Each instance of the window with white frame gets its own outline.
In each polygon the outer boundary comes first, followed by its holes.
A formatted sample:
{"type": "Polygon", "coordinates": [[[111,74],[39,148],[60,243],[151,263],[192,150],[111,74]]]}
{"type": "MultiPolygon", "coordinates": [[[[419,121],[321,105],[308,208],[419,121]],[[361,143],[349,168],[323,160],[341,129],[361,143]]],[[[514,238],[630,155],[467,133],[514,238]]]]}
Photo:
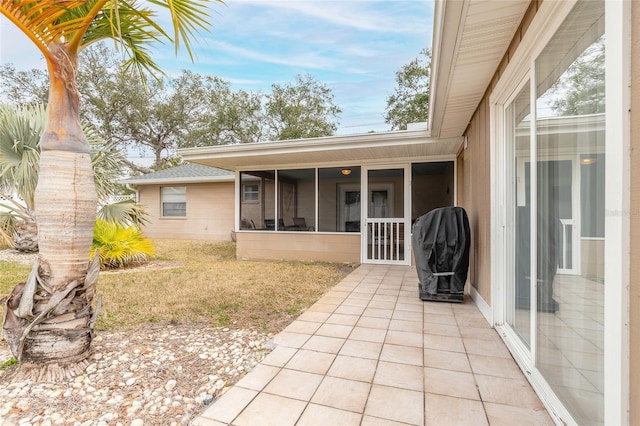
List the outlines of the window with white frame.
{"type": "Polygon", "coordinates": [[[259,202],[259,183],[251,183],[249,184],[242,184],[242,202],[259,202]]]}
{"type": "Polygon", "coordinates": [[[182,186],[178,187],[161,187],[161,199],[162,217],[186,217],[186,187],[182,186]]]}

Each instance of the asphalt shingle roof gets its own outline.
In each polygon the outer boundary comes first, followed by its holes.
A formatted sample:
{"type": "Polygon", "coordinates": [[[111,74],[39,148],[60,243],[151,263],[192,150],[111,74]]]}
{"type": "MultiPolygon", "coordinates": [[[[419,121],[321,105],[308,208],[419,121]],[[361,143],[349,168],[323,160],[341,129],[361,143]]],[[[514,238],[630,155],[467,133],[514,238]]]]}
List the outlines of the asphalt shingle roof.
{"type": "Polygon", "coordinates": [[[221,178],[229,178],[233,179],[235,173],[225,170],[193,163],[186,163],[179,166],[174,167],[147,174],[129,178],[122,181],[124,183],[144,183],[144,181],[175,181],[200,179],[206,181],[209,177],[213,180],[218,180],[221,178]]]}

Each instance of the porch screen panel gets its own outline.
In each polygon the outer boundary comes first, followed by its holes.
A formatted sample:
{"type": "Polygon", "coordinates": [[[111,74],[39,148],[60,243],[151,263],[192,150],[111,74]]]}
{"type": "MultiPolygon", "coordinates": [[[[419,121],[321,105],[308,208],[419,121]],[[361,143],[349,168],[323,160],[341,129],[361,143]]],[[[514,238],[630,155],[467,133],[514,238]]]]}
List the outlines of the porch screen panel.
{"type": "Polygon", "coordinates": [[[253,171],[240,173],[240,229],[243,230],[274,230],[276,221],[275,218],[275,171],[253,171]]]}
{"type": "Polygon", "coordinates": [[[445,207],[449,207],[454,205],[454,163],[450,161],[445,162],[436,162],[414,163],[411,166],[411,213],[412,224],[419,217],[436,208],[445,207]]]}
{"type": "Polygon", "coordinates": [[[325,232],[360,232],[361,210],[361,170],[359,166],[352,166],[347,165],[340,167],[318,168],[318,231],[325,232]]]}
{"type": "Polygon", "coordinates": [[[316,224],[315,213],[315,200],[316,196],[315,191],[315,169],[296,169],[292,170],[278,170],[278,220],[277,225],[279,231],[295,231],[304,232],[315,231],[316,224]]]}
{"type": "Polygon", "coordinates": [[[538,237],[531,242],[537,247],[537,367],[578,424],[602,424],[604,419],[603,383],[604,379],[604,239],[604,165],[605,153],[604,1],[580,1],[535,62],[536,98],[536,167],[530,169],[532,178],[535,171],[537,187],[535,217],[538,237]]]}
{"type": "Polygon", "coordinates": [[[405,229],[404,214],[404,169],[378,169],[368,171],[367,182],[367,226],[366,230],[367,248],[367,260],[372,261],[405,261],[405,240],[408,236],[405,229]]]}

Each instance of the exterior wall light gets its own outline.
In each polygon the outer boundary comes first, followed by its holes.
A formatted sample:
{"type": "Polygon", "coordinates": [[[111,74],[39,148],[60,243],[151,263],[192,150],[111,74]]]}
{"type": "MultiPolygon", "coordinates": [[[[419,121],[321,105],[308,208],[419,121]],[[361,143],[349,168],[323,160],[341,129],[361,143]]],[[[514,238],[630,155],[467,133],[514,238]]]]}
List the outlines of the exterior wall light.
{"type": "Polygon", "coordinates": [[[345,176],[347,176],[351,174],[352,170],[349,168],[343,168],[342,170],[341,168],[341,173],[345,176]]]}

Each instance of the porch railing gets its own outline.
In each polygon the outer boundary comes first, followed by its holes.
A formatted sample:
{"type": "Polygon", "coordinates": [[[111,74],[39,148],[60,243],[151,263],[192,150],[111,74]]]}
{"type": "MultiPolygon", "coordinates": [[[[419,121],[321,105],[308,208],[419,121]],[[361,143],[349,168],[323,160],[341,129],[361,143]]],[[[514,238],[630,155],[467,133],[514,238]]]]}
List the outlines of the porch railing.
{"type": "Polygon", "coordinates": [[[373,261],[396,261],[401,262],[405,260],[405,226],[403,218],[369,218],[367,221],[367,239],[368,243],[367,254],[368,260],[373,261]]]}

